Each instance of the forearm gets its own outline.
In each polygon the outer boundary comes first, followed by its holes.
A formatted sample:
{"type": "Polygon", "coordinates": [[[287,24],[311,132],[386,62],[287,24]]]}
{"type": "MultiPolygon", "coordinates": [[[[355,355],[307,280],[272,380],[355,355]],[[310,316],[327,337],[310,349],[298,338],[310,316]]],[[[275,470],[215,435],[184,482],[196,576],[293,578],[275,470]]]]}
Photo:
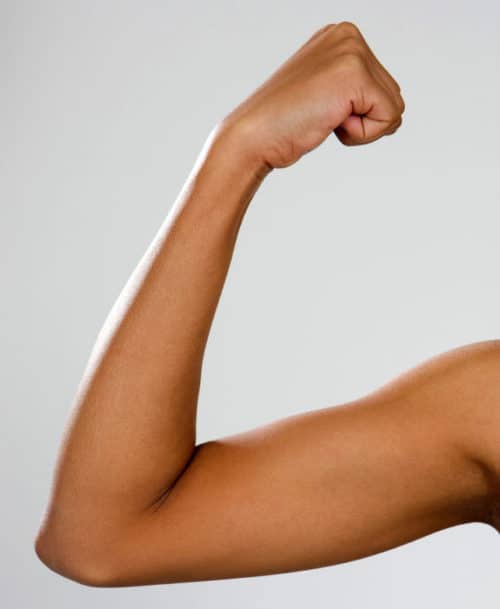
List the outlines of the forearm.
{"type": "Polygon", "coordinates": [[[212,132],[168,216],[122,292],[101,331],[80,386],[60,451],[46,523],[52,537],[65,539],[88,529],[100,536],[111,535],[154,503],[175,480],[190,459],[195,445],[196,411],[203,355],[209,331],[232,256],[239,227],[249,203],[270,168],[249,161],[233,132],[214,137],[212,132]]]}

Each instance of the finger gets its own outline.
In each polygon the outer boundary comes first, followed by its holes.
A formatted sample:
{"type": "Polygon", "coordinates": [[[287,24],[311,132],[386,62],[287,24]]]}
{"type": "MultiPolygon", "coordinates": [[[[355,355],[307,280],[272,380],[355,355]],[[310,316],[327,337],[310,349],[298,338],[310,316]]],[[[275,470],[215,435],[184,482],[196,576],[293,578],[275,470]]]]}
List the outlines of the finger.
{"type": "Polygon", "coordinates": [[[399,129],[402,124],[403,120],[401,115],[399,119],[395,124],[390,130],[386,131],[385,135],[390,135],[394,133],[399,129]]]}
{"type": "Polygon", "coordinates": [[[393,133],[401,124],[401,115],[395,106],[391,94],[384,88],[380,88],[378,81],[376,91],[365,90],[365,94],[361,96],[361,100],[352,101],[352,113],[334,131],[339,140],[346,145],[356,145],[369,143],[388,133],[393,133]],[[370,99],[377,100],[369,108],[368,104],[370,99]]]}
{"type": "Polygon", "coordinates": [[[401,115],[405,110],[405,103],[401,94],[401,90],[399,85],[373,54],[371,57],[373,67],[378,77],[383,83],[385,87],[393,97],[401,115]]]}
{"type": "Polygon", "coordinates": [[[393,77],[379,60],[366,40],[361,32],[359,32],[359,36],[368,51],[367,55],[368,59],[378,78],[393,95],[400,109],[400,112],[403,113],[405,109],[405,104],[401,94],[401,88],[398,82],[393,77]]]}
{"type": "Polygon", "coordinates": [[[379,60],[373,50],[368,43],[366,39],[359,30],[359,36],[368,51],[368,55],[377,66],[382,74],[384,79],[387,83],[390,89],[397,93],[401,92],[400,91],[400,86],[379,60]]]}

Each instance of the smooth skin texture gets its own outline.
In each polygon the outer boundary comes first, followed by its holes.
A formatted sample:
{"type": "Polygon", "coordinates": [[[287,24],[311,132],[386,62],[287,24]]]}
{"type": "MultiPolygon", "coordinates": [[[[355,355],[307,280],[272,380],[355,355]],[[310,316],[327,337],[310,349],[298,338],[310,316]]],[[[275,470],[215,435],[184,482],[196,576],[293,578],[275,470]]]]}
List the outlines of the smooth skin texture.
{"type": "Polygon", "coordinates": [[[35,540],[36,555],[53,571],[88,586],[130,586],[252,576],[316,568],[369,556],[448,527],[475,521],[498,528],[497,508],[500,482],[500,340],[485,341],[454,349],[430,359],[360,399],[294,415],[246,432],[196,444],[196,411],[205,346],[245,212],[262,182],[276,170],[293,164],[333,133],[346,146],[362,145],[397,131],[405,108],[399,85],[379,62],[354,24],[344,21],[321,28],[262,85],[212,130],[179,196],[110,313],[95,344],[69,416],[54,475],[50,499],[35,540]]]}

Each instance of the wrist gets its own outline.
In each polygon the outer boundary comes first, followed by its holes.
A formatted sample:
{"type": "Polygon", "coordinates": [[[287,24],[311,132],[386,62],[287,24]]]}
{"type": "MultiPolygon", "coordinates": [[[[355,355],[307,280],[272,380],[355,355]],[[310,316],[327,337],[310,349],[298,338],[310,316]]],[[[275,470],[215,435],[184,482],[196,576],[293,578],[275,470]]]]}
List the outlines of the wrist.
{"type": "Polygon", "coordinates": [[[212,132],[213,142],[213,146],[221,152],[228,161],[239,166],[245,172],[251,171],[255,176],[257,180],[263,180],[274,169],[259,153],[253,142],[255,134],[255,128],[250,122],[243,119],[233,120],[226,118],[217,124],[212,132]]]}
{"type": "Polygon", "coordinates": [[[271,172],[272,167],[260,159],[252,150],[242,123],[229,125],[225,120],[216,124],[210,132],[185,184],[183,197],[189,200],[188,207],[191,213],[200,214],[204,222],[210,217],[216,218],[217,223],[227,220],[230,225],[239,225],[247,207],[264,179],[271,172]]]}

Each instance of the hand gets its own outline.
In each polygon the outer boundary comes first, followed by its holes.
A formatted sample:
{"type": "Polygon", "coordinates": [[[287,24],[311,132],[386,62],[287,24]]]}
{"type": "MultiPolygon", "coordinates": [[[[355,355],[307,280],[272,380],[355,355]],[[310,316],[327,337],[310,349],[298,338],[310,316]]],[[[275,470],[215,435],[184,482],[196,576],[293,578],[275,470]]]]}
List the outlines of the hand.
{"type": "Polygon", "coordinates": [[[306,153],[315,148],[333,132],[343,144],[349,146],[369,143],[396,131],[401,124],[405,106],[398,84],[380,63],[371,50],[357,27],[349,22],[327,25],[319,30],[253,93],[222,121],[224,128],[236,129],[240,140],[252,156],[270,169],[290,166],[306,153]]]}

